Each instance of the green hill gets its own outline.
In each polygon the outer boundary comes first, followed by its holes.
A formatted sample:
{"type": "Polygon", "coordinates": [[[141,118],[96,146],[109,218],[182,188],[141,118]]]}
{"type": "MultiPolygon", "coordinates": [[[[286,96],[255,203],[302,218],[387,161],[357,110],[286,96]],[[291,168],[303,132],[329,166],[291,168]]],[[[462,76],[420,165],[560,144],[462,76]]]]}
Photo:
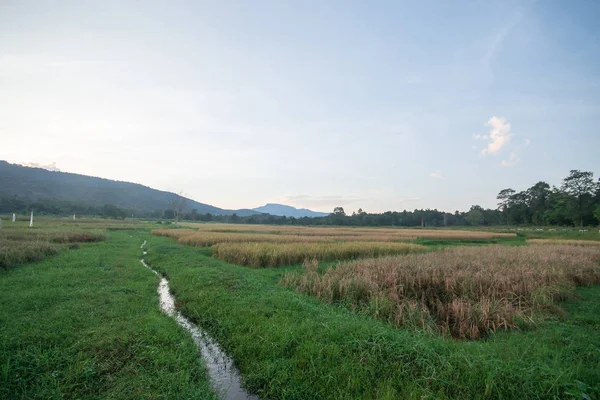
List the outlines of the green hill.
{"type": "MultiPolygon", "coordinates": [[[[146,213],[162,211],[171,208],[172,201],[180,196],[174,193],[154,189],[139,184],[106,179],[70,173],[51,171],[39,168],[26,167],[0,160],[0,212],[20,212],[34,204],[44,206],[44,202],[60,204],[59,209],[70,212],[82,212],[81,208],[96,209],[109,205],[125,210],[146,213]]],[[[196,210],[198,214],[229,215],[235,213],[240,216],[260,214],[252,210],[228,210],[195,201],[187,198],[187,211],[196,210]]]]}

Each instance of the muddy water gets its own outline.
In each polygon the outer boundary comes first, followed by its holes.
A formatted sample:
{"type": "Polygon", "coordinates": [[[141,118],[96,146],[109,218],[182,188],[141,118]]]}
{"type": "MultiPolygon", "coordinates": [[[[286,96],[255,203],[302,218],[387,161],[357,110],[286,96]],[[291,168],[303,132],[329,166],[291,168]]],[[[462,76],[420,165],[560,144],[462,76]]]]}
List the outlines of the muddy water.
{"type": "MultiPolygon", "coordinates": [[[[220,399],[237,400],[260,400],[257,396],[248,394],[241,386],[241,376],[231,360],[211,337],[177,311],[175,305],[175,300],[169,290],[169,284],[167,278],[161,277],[158,289],[161,310],[166,314],[174,318],[179,325],[186,329],[190,333],[202,356],[206,360],[209,374],[214,388],[220,395],[220,399]]],[[[159,273],[146,264],[142,258],[141,263],[157,275],[161,276],[159,273]]],[[[142,249],[146,243],[145,240],[141,247],[142,249]]],[[[143,255],[148,254],[144,250],[143,255]]]]}

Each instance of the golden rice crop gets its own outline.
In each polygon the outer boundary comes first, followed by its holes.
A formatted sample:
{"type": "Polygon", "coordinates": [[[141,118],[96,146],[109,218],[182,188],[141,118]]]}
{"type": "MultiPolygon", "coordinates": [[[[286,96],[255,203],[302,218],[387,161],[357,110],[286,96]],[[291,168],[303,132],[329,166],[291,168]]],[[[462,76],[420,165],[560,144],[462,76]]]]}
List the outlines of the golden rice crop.
{"type": "MultiPolygon", "coordinates": [[[[230,233],[220,232],[194,232],[171,237],[177,238],[179,243],[187,245],[197,246],[201,247],[214,245],[219,243],[254,242],[285,243],[309,243],[332,242],[401,242],[416,239],[415,237],[375,236],[309,236],[287,235],[263,234],[230,233]]],[[[169,236],[168,232],[162,235],[169,236]]]]}
{"type": "Polygon", "coordinates": [[[494,246],[478,247],[460,247],[422,254],[366,259],[342,263],[320,275],[315,264],[305,263],[306,270],[304,274],[288,273],[280,282],[286,286],[314,296],[326,302],[341,302],[355,309],[399,326],[419,326],[461,338],[477,338],[493,331],[515,328],[519,319],[528,320],[535,309],[556,307],[553,302],[569,294],[575,285],[600,284],[600,247],[579,247],[567,245],[536,245],[517,247],[494,246]]]}
{"type": "Polygon", "coordinates": [[[178,239],[187,235],[190,235],[196,233],[196,230],[190,229],[153,229],[151,232],[152,235],[159,236],[171,237],[172,238],[178,239]]]}
{"type": "Polygon", "coordinates": [[[191,228],[197,228],[198,232],[241,233],[251,234],[262,233],[280,235],[317,236],[349,236],[380,237],[395,238],[414,238],[437,239],[460,240],[486,240],[500,238],[507,238],[516,237],[516,233],[459,230],[437,229],[410,229],[388,228],[342,227],[315,227],[293,226],[254,225],[250,224],[213,224],[183,223],[181,224],[191,228]]]}
{"type": "Polygon", "coordinates": [[[270,267],[275,267],[300,263],[307,259],[316,259],[320,261],[326,261],[355,259],[361,257],[375,257],[392,254],[406,254],[416,252],[421,252],[427,250],[424,246],[408,243],[347,242],[336,242],[334,243],[293,243],[287,244],[283,243],[221,243],[213,246],[213,255],[228,262],[257,268],[270,267]]]}
{"type": "Polygon", "coordinates": [[[600,246],[600,241],[588,240],[579,240],[557,239],[530,239],[526,242],[530,244],[545,245],[553,245],[560,244],[564,245],[581,246],[600,246]]]}

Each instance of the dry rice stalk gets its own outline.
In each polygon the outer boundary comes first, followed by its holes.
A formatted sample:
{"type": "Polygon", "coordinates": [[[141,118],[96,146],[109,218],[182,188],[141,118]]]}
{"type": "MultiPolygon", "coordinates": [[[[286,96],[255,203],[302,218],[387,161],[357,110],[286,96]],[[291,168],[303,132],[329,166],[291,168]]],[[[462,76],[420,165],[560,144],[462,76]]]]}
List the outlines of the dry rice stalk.
{"type": "Polygon", "coordinates": [[[600,283],[600,247],[579,247],[566,245],[514,247],[497,246],[475,247],[458,247],[436,252],[358,260],[339,264],[320,275],[315,268],[305,268],[305,274],[287,274],[280,283],[328,302],[341,302],[399,326],[437,326],[438,331],[460,338],[477,338],[494,331],[515,328],[517,319],[528,320],[533,310],[555,306],[554,302],[568,295],[574,286],[600,283]]]}
{"type": "Polygon", "coordinates": [[[580,240],[558,239],[529,239],[527,242],[531,244],[546,245],[553,245],[560,244],[564,245],[583,246],[600,246],[600,241],[592,240],[580,240]]]}
{"type": "Polygon", "coordinates": [[[291,243],[287,244],[277,243],[219,243],[213,247],[213,255],[228,262],[257,268],[270,267],[275,267],[300,263],[307,259],[316,259],[320,261],[328,261],[354,259],[365,257],[376,257],[393,254],[404,254],[427,251],[425,246],[408,243],[347,242],[336,242],[334,243],[291,243]]]}

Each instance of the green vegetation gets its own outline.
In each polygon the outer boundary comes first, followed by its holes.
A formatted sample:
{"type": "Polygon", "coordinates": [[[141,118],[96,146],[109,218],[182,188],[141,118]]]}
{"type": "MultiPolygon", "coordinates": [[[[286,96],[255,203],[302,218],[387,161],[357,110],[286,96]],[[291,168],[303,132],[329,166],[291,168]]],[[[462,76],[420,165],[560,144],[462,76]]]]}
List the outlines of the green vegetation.
{"type": "MultiPolygon", "coordinates": [[[[425,399],[508,399],[512,398],[577,399],[600,398],[600,286],[573,287],[598,281],[598,246],[571,242],[527,247],[527,239],[534,236],[552,240],[572,239],[572,232],[529,231],[498,234],[491,231],[251,226],[218,225],[154,231],[162,236],[150,235],[151,224],[130,221],[41,219],[31,228],[24,228],[26,221],[5,224],[0,234],[4,241],[45,244],[57,252],[34,250],[45,259],[0,271],[0,398],[215,398],[202,360],[189,334],[158,310],[157,277],[139,264],[140,244],[148,239],[146,261],[168,278],[180,311],[205,330],[226,350],[240,369],[247,389],[265,399],[425,399]],[[313,292],[314,286],[305,294],[279,284],[285,275],[300,280],[309,278],[323,290],[333,288],[331,276],[338,273],[338,288],[361,288],[354,284],[361,274],[368,274],[376,287],[346,293],[381,294],[390,282],[386,261],[392,267],[417,259],[414,270],[403,277],[405,292],[412,290],[407,283],[412,279],[415,298],[430,293],[426,281],[438,288],[438,301],[464,290],[469,300],[490,295],[501,302],[514,294],[525,307],[514,315],[499,315],[516,331],[495,331],[494,307],[489,308],[489,324],[475,325],[482,333],[479,341],[463,339],[480,336],[458,329],[457,341],[449,324],[446,331],[428,327],[414,312],[412,323],[394,323],[385,302],[361,301],[360,297],[337,296],[334,302],[313,292]],[[277,261],[278,269],[251,269],[215,258],[218,247],[197,247],[206,240],[221,237],[286,237],[284,243],[256,242],[222,244],[297,247],[299,256],[277,261]],[[383,244],[416,246],[421,254],[361,260],[340,264],[336,261],[309,264],[308,276],[299,263],[310,249],[323,245],[376,246],[383,244]],[[410,238],[414,243],[359,241],[363,238],[410,238]],[[526,271],[532,279],[515,279],[519,271],[526,271]],[[188,247],[175,242],[195,236],[188,247]],[[312,242],[327,238],[335,242],[312,242]]],[[[590,232],[577,238],[594,239],[590,232]]]]}
{"type": "Polygon", "coordinates": [[[290,217],[270,215],[247,209],[227,210],[194,201],[177,194],[156,190],[137,184],[20,166],[0,161],[0,185],[3,189],[0,199],[0,213],[17,213],[24,216],[33,208],[39,215],[90,215],[123,219],[128,217],[143,218],[159,218],[180,220],[258,225],[263,224],[313,226],[339,226],[445,227],[508,227],[536,225],[541,226],[595,226],[600,224],[600,182],[595,182],[593,172],[589,171],[571,170],[558,188],[542,181],[519,193],[511,188],[501,190],[497,196],[498,208],[487,209],[475,204],[467,211],[444,212],[436,209],[422,209],[368,213],[360,208],[356,211],[347,213],[342,207],[336,207],[329,215],[317,217],[290,217]]]}
{"type": "Polygon", "coordinates": [[[593,173],[587,171],[571,170],[569,175],[564,179],[560,188],[556,187],[551,188],[548,183],[541,181],[525,191],[517,192],[510,188],[504,189],[498,194],[499,208],[506,223],[511,224],[558,225],[570,225],[579,226],[600,224],[600,219],[596,218],[594,211],[600,204],[600,182],[594,182],[593,173]]]}
{"type": "Polygon", "coordinates": [[[61,229],[33,229],[25,228],[18,224],[9,228],[0,229],[0,269],[6,269],[25,262],[39,260],[51,255],[57,254],[58,252],[66,247],[73,248],[77,247],[79,243],[92,242],[103,240],[105,237],[102,233],[79,230],[77,231],[72,231],[61,229]]]}
{"type": "Polygon", "coordinates": [[[507,333],[496,333],[481,341],[457,341],[420,330],[396,328],[389,324],[349,310],[343,305],[325,304],[312,297],[289,290],[277,284],[284,273],[301,270],[300,266],[275,269],[248,269],[211,258],[206,249],[182,246],[167,238],[153,236],[149,241],[147,258],[151,265],[167,275],[184,314],[210,332],[236,361],[250,389],[264,398],[326,399],[381,398],[491,399],[510,398],[594,398],[600,396],[600,358],[597,353],[600,343],[600,287],[578,288],[575,293],[579,300],[563,303],[564,314],[551,314],[533,328],[507,333]]]}
{"type": "MultiPolygon", "coordinates": [[[[0,399],[55,399],[72,398],[99,399],[216,398],[209,385],[205,367],[192,340],[172,319],[160,313],[156,289],[159,278],[139,264],[140,244],[149,233],[131,230],[109,231],[107,240],[97,243],[82,244],[79,249],[64,251],[53,257],[0,272],[0,399]]],[[[32,234],[42,233],[40,229],[32,229],[32,234]]]]}
{"type": "Polygon", "coordinates": [[[201,213],[224,214],[232,214],[236,212],[240,215],[256,213],[248,210],[225,210],[188,199],[174,193],[157,190],[138,184],[56,171],[49,171],[39,168],[30,168],[0,160],[0,187],[2,191],[0,198],[0,213],[27,213],[32,207],[37,213],[56,215],[99,215],[112,218],[137,217],[149,217],[160,218],[167,212],[166,218],[173,218],[174,204],[185,200],[187,207],[201,213]]]}

